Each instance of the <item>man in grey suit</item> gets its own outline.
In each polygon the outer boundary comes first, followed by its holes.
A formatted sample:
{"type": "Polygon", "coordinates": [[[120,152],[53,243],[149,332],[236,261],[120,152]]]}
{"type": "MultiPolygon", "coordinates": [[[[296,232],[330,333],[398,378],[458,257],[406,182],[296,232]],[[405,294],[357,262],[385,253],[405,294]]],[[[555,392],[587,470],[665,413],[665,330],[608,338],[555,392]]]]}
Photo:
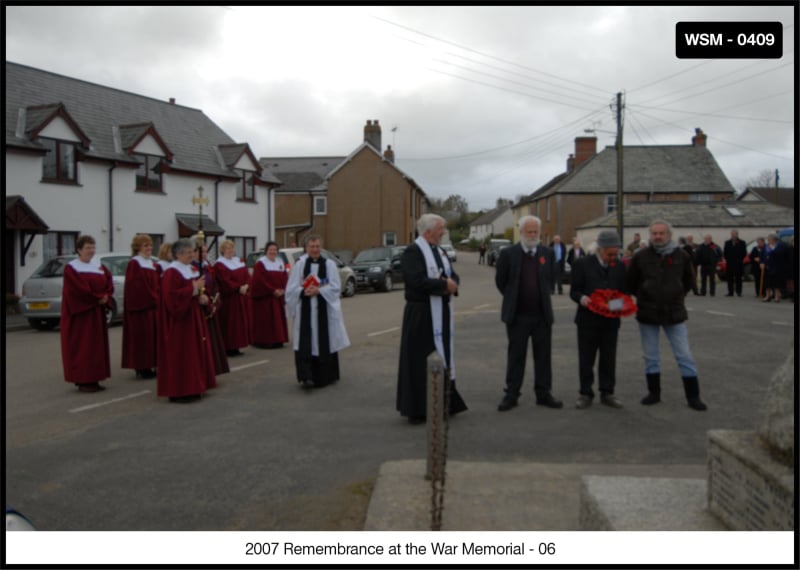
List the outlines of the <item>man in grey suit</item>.
{"type": "Polygon", "coordinates": [[[553,251],[539,242],[541,220],[534,216],[526,216],[519,219],[520,243],[501,250],[497,263],[495,280],[497,288],[503,296],[501,317],[506,326],[509,343],[507,365],[505,395],[498,407],[498,411],[507,411],[516,406],[519,398],[524,375],[528,338],[532,341],[534,365],[534,389],[538,405],[560,409],[564,404],[551,395],[552,378],[551,349],[552,325],[554,321],[551,297],[553,285],[555,260],[553,251]]]}

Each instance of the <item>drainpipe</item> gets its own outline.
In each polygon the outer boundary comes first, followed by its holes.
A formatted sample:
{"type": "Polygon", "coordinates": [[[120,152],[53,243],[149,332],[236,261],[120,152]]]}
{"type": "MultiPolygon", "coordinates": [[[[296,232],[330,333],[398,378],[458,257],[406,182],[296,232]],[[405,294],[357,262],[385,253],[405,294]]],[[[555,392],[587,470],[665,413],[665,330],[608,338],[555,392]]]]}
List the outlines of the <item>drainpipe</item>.
{"type": "Polygon", "coordinates": [[[113,212],[113,172],[117,165],[117,161],[113,161],[108,171],[109,208],[109,252],[114,252],[114,236],[115,230],[113,212]]]}
{"type": "MultiPolygon", "coordinates": [[[[214,218],[215,222],[219,225],[220,223],[219,219],[218,204],[219,203],[218,196],[218,191],[219,183],[223,179],[219,178],[215,181],[214,192],[214,218]]],[[[215,257],[219,257],[218,252],[219,244],[219,240],[217,239],[214,244],[215,253],[214,254],[215,257]]]]}

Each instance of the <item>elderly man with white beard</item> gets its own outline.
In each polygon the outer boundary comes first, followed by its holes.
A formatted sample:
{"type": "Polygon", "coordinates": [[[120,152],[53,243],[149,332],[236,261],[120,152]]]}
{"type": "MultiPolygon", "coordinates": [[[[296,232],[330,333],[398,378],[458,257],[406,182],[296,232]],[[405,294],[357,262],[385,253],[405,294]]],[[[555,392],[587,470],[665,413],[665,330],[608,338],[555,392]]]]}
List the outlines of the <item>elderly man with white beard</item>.
{"type": "Polygon", "coordinates": [[[500,250],[495,281],[497,288],[503,296],[501,318],[505,324],[509,341],[505,395],[498,407],[498,411],[507,411],[517,405],[523,381],[528,340],[532,339],[534,366],[534,389],[537,405],[560,409],[564,404],[551,395],[552,371],[551,360],[553,313],[551,295],[553,288],[555,256],[553,250],[541,244],[539,238],[541,220],[535,216],[525,216],[519,219],[520,243],[500,250]]]}

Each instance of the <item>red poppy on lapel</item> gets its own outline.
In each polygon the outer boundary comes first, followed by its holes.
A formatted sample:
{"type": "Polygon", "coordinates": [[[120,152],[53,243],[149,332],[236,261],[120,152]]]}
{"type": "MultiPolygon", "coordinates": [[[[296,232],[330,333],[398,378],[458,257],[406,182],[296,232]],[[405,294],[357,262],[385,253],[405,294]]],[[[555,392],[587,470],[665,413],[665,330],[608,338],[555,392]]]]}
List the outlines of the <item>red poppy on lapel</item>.
{"type": "Polygon", "coordinates": [[[539,263],[543,265],[547,262],[546,261],[544,256],[540,256],[539,261],[541,262],[539,263]]]}
{"type": "Polygon", "coordinates": [[[671,257],[668,257],[666,261],[668,263],[666,264],[671,266],[673,263],[673,261],[671,257]]]}

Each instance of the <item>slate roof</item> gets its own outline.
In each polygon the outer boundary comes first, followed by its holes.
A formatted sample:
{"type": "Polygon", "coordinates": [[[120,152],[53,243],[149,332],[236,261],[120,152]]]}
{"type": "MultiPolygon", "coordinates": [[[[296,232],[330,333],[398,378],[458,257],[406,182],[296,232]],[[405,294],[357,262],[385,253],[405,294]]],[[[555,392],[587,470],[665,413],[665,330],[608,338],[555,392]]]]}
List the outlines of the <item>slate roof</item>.
{"type": "MultiPolygon", "coordinates": [[[[685,202],[663,201],[634,203],[625,207],[623,211],[624,226],[629,227],[649,226],[654,219],[664,219],[675,227],[785,227],[794,225],[794,210],[766,202],[732,201],[695,201],[685,202]],[[735,208],[744,215],[738,216],[733,215],[727,208],[735,208]]],[[[612,212],[606,215],[580,225],[578,229],[609,227],[616,228],[617,222],[617,212],[612,212]]]]}
{"type": "Polygon", "coordinates": [[[761,201],[766,201],[789,208],[795,208],[795,188],[780,187],[776,188],[749,187],[736,199],[742,201],[747,201],[747,197],[752,196],[761,201]]]}
{"type": "Polygon", "coordinates": [[[477,226],[490,224],[498,218],[508,210],[510,206],[503,206],[483,214],[471,222],[470,226],[477,226]]]}
{"type": "MultiPolygon", "coordinates": [[[[663,145],[659,146],[623,146],[623,192],[631,193],[730,193],[732,199],[735,195],[735,190],[722,171],[708,148],[704,146],[682,145],[663,145]]],[[[605,194],[616,193],[617,175],[617,154],[615,146],[608,146],[571,172],[557,176],[520,203],[521,204],[543,197],[559,193],[580,194],[605,194]]]]}
{"type": "Polygon", "coordinates": [[[283,192],[296,191],[308,191],[312,190],[323,191],[327,189],[326,179],[329,173],[342,163],[346,157],[329,157],[264,157],[259,159],[259,164],[267,171],[275,175],[283,183],[279,191],[283,192]]]}
{"type": "Polygon", "coordinates": [[[20,110],[33,106],[63,104],[66,111],[90,140],[90,148],[86,156],[103,159],[131,161],[132,157],[124,153],[124,147],[115,147],[113,127],[123,125],[152,124],[174,156],[171,168],[217,176],[239,176],[221,165],[216,153],[217,145],[236,144],[227,134],[200,110],[68,77],[7,61],[5,66],[6,122],[5,142],[8,146],[33,149],[42,147],[26,138],[17,137],[16,133],[20,110]]]}
{"type": "Polygon", "coordinates": [[[49,227],[25,200],[23,196],[17,195],[6,196],[6,229],[24,230],[34,233],[46,233],[49,227]]]}

